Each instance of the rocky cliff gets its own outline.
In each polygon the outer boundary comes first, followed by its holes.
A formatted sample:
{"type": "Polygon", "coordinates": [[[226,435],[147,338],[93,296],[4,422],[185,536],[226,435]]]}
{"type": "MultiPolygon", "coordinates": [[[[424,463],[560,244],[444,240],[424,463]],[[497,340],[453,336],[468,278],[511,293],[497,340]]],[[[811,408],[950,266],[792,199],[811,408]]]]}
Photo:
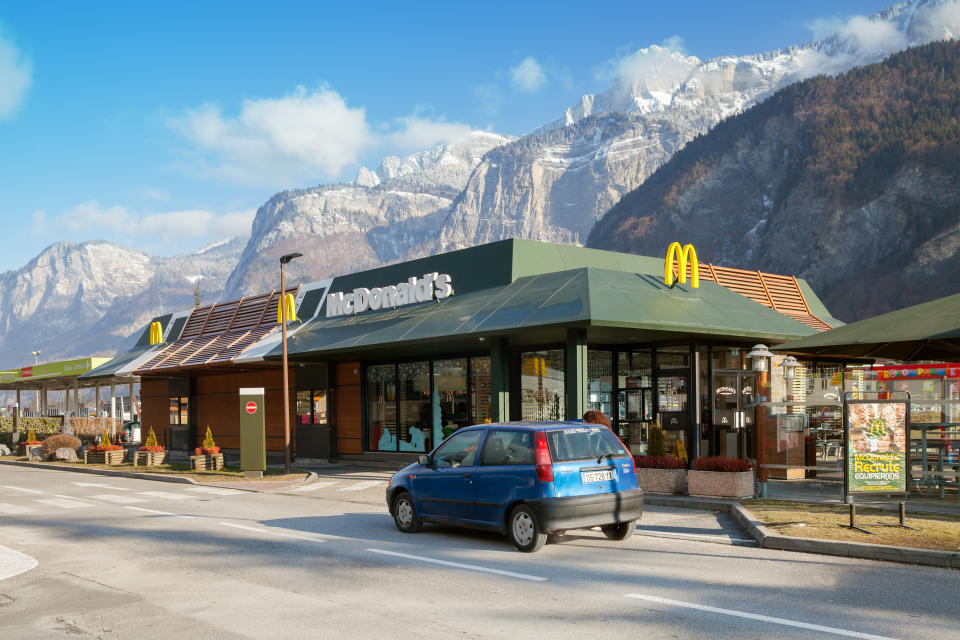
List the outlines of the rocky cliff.
{"type": "Polygon", "coordinates": [[[33,362],[32,350],[43,350],[42,358],[48,361],[72,357],[113,354],[131,342],[151,318],[165,312],[192,307],[198,277],[202,303],[214,302],[222,293],[223,284],[245,243],[245,238],[239,238],[181,256],[159,258],[106,242],[58,243],[50,246],[23,268],[0,275],[0,362],[9,367],[24,366],[33,362]]]}
{"type": "Polygon", "coordinates": [[[587,246],[661,256],[669,242],[693,243],[702,261],[805,277],[839,319],[854,320],[960,291],[960,44],[952,40],[915,48],[835,78],[819,77],[785,88],[764,103],[726,121],[688,145],[641,186],[621,200],[591,232],[587,246]]]}

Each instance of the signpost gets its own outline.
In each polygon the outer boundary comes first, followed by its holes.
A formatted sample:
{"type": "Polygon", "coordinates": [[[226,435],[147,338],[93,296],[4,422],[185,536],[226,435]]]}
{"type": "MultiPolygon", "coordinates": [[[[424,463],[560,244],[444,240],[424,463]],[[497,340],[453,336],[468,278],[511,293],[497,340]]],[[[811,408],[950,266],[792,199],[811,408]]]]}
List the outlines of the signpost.
{"type": "Polygon", "coordinates": [[[896,399],[855,399],[856,393],[845,393],[843,406],[844,420],[844,498],[850,508],[850,525],[844,525],[870,534],[863,526],[905,526],[905,502],[909,496],[909,471],[910,395],[905,392],[895,392],[907,397],[896,399]],[[864,496],[899,502],[899,524],[883,524],[857,525],[855,499],[864,496]]]}
{"type": "Polygon", "coordinates": [[[264,414],[264,388],[239,388],[240,413],[241,469],[247,478],[261,478],[266,468],[265,425],[264,414]]]}

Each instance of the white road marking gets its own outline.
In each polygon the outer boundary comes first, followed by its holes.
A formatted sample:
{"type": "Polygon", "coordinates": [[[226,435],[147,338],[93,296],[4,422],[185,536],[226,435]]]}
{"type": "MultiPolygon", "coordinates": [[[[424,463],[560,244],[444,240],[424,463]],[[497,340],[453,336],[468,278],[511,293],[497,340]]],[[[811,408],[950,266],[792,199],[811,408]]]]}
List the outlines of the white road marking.
{"type": "Polygon", "coordinates": [[[186,519],[193,519],[194,516],[166,512],[162,511],[139,507],[129,506],[124,507],[127,509],[160,515],[171,516],[186,519]]]}
{"type": "Polygon", "coordinates": [[[531,581],[539,582],[548,580],[547,578],[525,574],[473,565],[436,559],[408,554],[378,549],[370,548],[365,551],[373,553],[420,561],[445,566],[511,577],[531,581]]]}
{"type": "Polygon", "coordinates": [[[43,492],[38,490],[22,488],[20,487],[9,485],[1,485],[5,488],[32,494],[42,494],[43,492]]]}
{"type": "Polygon", "coordinates": [[[628,593],[625,597],[681,607],[772,623],[856,638],[871,640],[893,640],[893,638],[837,628],[768,616],[709,606],[673,600],[644,594],[628,593]]]}
{"type": "Polygon", "coordinates": [[[366,481],[360,482],[345,488],[339,489],[339,491],[359,491],[367,489],[376,486],[381,485],[385,485],[385,481],[381,480],[376,480],[374,481],[366,481]]]}
{"type": "Polygon", "coordinates": [[[139,491],[137,494],[151,497],[172,500],[187,500],[191,499],[191,496],[168,492],[160,491],[139,491]]]}
{"type": "Polygon", "coordinates": [[[243,492],[230,489],[211,487],[200,487],[194,486],[192,487],[186,487],[185,490],[200,493],[205,493],[215,495],[235,495],[243,492]]]}
{"type": "Polygon", "coordinates": [[[291,489],[291,491],[302,492],[310,492],[324,488],[330,486],[337,484],[334,480],[330,482],[316,482],[291,489]]]}
{"type": "Polygon", "coordinates": [[[132,489],[121,487],[117,487],[113,485],[101,483],[85,482],[71,482],[71,484],[82,487],[94,487],[105,488],[113,490],[122,491],[129,491],[132,489]]]}
{"type": "Polygon", "coordinates": [[[120,504],[130,504],[144,502],[145,500],[138,498],[134,498],[129,496],[108,494],[96,494],[88,497],[95,499],[120,504]]]}
{"type": "Polygon", "coordinates": [[[70,509],[78,509],[93,506],[89,503],[78,501],[68,498],[55,498],[51,499],[39,499],[35,502],[52,506],[70,509]]]}
{"type": "Polygon", "coordinates": [[[35,510],[31,508],[7,503],[0,503],[0,513],[11,514],[20,514],[34,512],[35,510]]]}
{"type": "Polygon", "coordinates": [[[325,541],[324,540],[307,536],[276,531],[232,523],[224,522],[219,522],[220,525],[269,535],[277,535],[283,537],[306,541],[321,543],[325,541]]]}
{"type": "Polygon", "coordinates": [[[38,562],[35,558],[6,547],[0,545],[0,581],[23,573],[37,566],[38,562]]]}

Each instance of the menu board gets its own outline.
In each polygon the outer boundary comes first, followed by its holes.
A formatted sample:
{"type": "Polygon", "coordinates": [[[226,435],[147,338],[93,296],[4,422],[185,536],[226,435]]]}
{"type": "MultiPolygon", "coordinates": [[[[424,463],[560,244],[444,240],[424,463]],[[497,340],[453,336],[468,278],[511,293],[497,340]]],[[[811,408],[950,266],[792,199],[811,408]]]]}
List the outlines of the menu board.
{"type": "Polygon", "coordinates": [[[846,473],[845,482],[847,494],[890,493],[907,493],[908,445],[908,403],[900,400],[881,400],[877,401],[852,401],[847,404],[846,437],[846,473]]]}

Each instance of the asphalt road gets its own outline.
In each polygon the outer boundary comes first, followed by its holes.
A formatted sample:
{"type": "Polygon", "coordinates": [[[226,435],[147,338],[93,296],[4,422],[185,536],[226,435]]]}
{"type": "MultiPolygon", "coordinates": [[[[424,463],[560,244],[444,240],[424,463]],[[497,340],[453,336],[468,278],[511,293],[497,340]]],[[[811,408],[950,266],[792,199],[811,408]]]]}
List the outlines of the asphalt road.
{"type": "Polygon", "coordinates": [[[532,555],[516,552],[503,536],[435,527],[410,536],[397,532],[382,503],[385,473],[331,471],[315,483],[266,493],[0,466],[0,638],[396,638],[635,637],[720,638],[937,638],[956,637],[960,626],[960,571],[772,551],[733,543],[743,534],[714,514],[650,508],[643,521],[648,533],[617,544],[595,531],[578,531],[532,555]]]}

